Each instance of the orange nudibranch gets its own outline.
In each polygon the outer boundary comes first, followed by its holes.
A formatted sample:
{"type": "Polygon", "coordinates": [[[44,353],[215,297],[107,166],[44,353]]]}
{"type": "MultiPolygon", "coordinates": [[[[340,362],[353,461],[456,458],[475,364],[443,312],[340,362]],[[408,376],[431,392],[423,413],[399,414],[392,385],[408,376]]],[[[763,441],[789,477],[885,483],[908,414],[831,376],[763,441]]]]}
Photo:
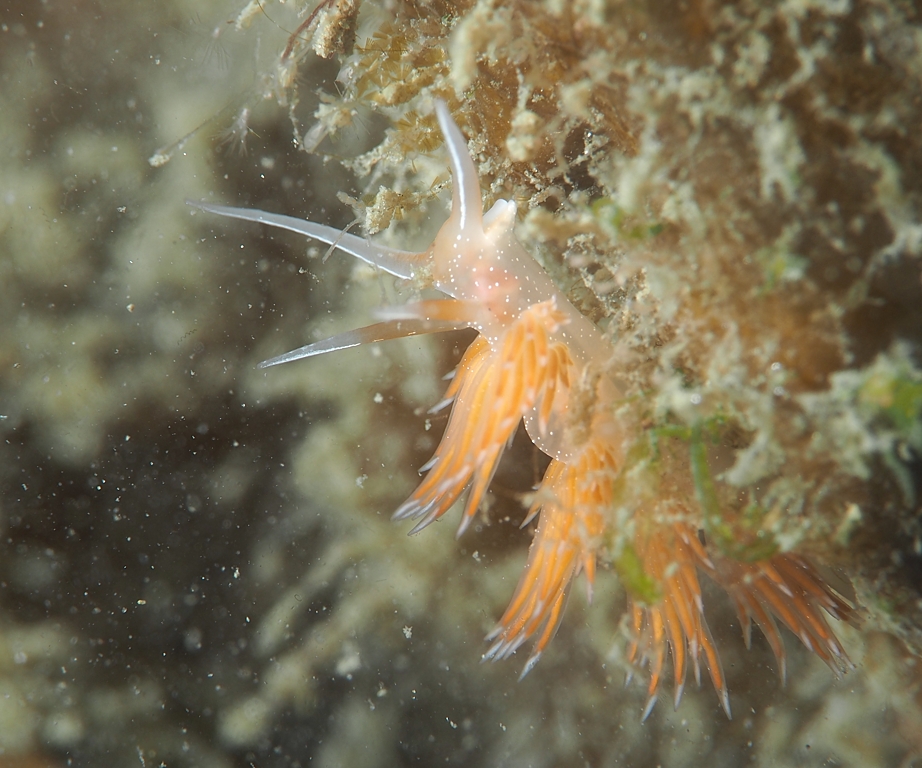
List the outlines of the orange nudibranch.
{"type": "MultiPolygon", "coordinates": [[[[614,485],[623,464],[623,435],[614,412],[620,389],[607,373],[609,344],[598,328],[572,305],[514,236],[516,203],[499,199],[487,213],[482,212],[480,184],[464,138],[444,102],[437,99],[435,109],[448,151],[453,180],[451,213],[430,247],[421,253],[388,248],[331,227],[275,213],[188,201],[192,206],[211,213],[290,230],[331,245],[387,273],[442,292],[449,298],[411,303],[379,311],[380,322],[316,342],[260,363],[264,368],[380,340],[467,328],[479,332],[460,363],[440,408],[452,404],[447,428],[419,486],[393,516],[417,521],[413,534],[446,513],[468,491],[458,535],[462,534],[477,511],[505,449],[522,420],[532,442],[552,459],[523,525],[538,517],[538,525],[524,572],[509,607],[488,639],[494,641],[484,658],[506,658],[531,637],[538,637],[522,674],[531,670],[559,625],[572,581],[584,572],[591,592],[602,536],[611,525],[614,485]],[[594,400],[591,407],[569,408],[577,385],[594,400]]],[[[639,525],[635,546],[646,572],[662,584],[662,600],[654,605],[630,604],[634,634],[628,658],[649,665],[651,674],[645,717],[655,701],[666,649],[672,650],[677,706],[690,659],[698,679],[701,653],[728,716],[729,704],[725,680],[704,616],[697,574],[702,571],[729,591],[748,635],[752,618],[762,628],[782,666],[785,657],[775,621],[777,617],[836,671],[850,663],[822,615],[851,620],[854,608],[824,584],[818,573],[801,557],[783,554],[759,564],[739,564],[712,558],[695,529],[685,524],[639,525]]]]}

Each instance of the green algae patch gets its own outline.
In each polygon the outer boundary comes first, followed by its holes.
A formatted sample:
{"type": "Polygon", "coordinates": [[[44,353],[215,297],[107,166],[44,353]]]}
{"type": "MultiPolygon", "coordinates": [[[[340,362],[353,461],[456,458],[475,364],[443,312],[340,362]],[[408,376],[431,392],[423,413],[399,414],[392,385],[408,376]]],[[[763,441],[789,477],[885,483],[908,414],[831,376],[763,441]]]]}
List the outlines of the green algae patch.
{"type": "Polygon", "coordinates": [[[626,543],[619,554],[613,559],[612,564],[624,587],[634,600],[643,605],[654,605],[660,602],[663,596],[660,584],[644,571],[642,560],[633,546],[626,543]]]}

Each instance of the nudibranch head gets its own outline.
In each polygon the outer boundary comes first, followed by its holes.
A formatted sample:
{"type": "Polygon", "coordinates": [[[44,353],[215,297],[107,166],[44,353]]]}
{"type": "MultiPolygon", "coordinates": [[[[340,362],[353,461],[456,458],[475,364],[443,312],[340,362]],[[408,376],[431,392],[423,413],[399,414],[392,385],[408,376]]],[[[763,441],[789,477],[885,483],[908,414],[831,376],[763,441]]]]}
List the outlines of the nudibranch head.
{"type": "MultiPolygon", "coordinates": [[[[448,296],[465,303],[452,306],[459,313],[450,319],[451,327],[472,327],[485,335],[492,345],[497,343],[504,330],[527,308],[552,298],[568,318],[563,332],[577,360],[583,364],[593,359],[602,366],[606,361],[599,357],[601,334],[560,292],[545,271],[522,246],[513,234],[517,208],[513,201],[498,200],[485,215],[482,210],[481,191],[475,167],[463,135],[442,100],[437,100],[435,108],[448,151],[453,180],[451,214],[426,252],[418,253],[389,248],[328,226],[270,212],[189,201],[189,205],[211,213],[289,230],[326,243],[390,274],[436,288],[448,296]]],[[[442,318],[429,327],[414,305],[387,312],[388,320],[399,321],[406,334],[396,329],[392,335],[380,324],[368,335],[351,333],[346,346],[403,335],[448,330],[448,307],[442,308],[442,318]],[[407,325],[407,321],[421,321],[421,325],[407,325]]],[[[265,367],[343,348],[326,342],[322,348],[310,345],[265,362],[265,367]]]]}

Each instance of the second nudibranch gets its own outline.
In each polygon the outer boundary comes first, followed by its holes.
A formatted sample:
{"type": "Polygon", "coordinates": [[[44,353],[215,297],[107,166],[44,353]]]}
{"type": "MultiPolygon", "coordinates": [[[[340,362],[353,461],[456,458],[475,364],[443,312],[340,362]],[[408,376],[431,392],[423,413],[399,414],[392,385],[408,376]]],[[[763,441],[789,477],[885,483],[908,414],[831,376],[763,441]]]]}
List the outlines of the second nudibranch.
{"type": "Polygon", "coordinates": [[[385,272],[443,292],[448,299],[426,300],[380,310],[381,322],[305,346],[259,364],[266,367],[380,340],[466,328],[480,332],[462,358],[445,398],[434,410],[453,404],[447,428],[419,486],[393,517],[418,520],[413,533],[439,518],[469,489],[458,536],[466,530],[484,497],[502,455],[522,419],[533,442],[553,460],[525,522],[541,515],[526,569],[509,609],[492,637],[495,642],[486,655],[492,659],[510,655],[531,635],[541,632],[524,671],[531,668],[558,627],[569,586],[576,575],[585,570],[591,587],[604,507],[611,499],[611,481],[621,462],[611,413],[603,408],[580,408],[580,424],[571,424],[567,406],[578,383],[610,397],[588,398],[604,401],[618,393],[605,372],[608,344],[597,327],[576,309],[514,236],[516,204],[500,199],[484,214],[479,181],[465,139],[442,100],[434,106],[449,154],[453,183],[451,213],[429,248],[421,253],[391,249],[327,226],[269,212],[193,202],[188,204],[212,213],[290,230],[334,246],[385,272]]]}

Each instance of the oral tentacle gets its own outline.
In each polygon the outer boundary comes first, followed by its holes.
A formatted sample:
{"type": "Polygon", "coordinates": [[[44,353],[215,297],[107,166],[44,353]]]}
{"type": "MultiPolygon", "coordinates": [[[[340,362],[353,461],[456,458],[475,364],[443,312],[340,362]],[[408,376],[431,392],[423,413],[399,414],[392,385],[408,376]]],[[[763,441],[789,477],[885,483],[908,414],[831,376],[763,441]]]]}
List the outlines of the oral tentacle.
{"type": "Polygon", "coordinates": [[[386,247],[332,227],[300,219],[290,216],[258,210],[226,206],[187,200],[185,204],[204,211],[226,217],[259,223],[294,232],[333,246],[359,259],[368,264],[400,278],[412,279],[425,263],[425,254],[399,250],[386,247]]]}
{"type": "Polygon", "coordinates": [[[290,362],[359,346],[364,344],[424,334],[445,332],[467,328],[468,324],[445,320],[434,320],[410,317],[405,319],[389,320],[344,332],[290,351],[259,363],[257,367],[263,369],[290,362]]]}

